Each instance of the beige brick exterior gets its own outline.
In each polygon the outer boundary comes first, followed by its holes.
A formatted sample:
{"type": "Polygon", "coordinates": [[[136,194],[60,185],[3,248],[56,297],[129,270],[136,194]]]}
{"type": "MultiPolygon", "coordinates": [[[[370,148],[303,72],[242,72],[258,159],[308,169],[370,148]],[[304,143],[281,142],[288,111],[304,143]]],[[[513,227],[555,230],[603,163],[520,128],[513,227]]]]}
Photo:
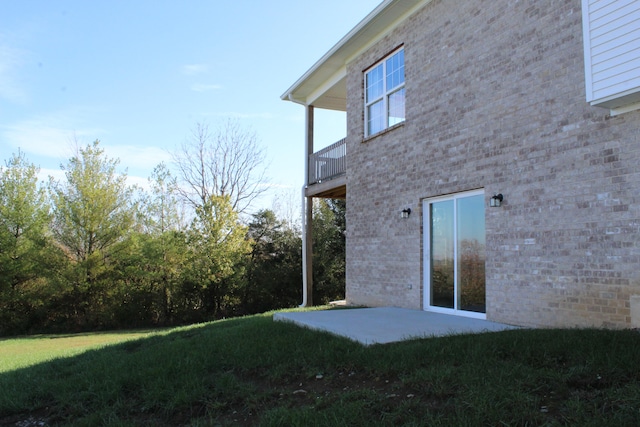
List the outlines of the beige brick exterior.
{"type": "Polygon", "coordinates": [[[368,306],[387,305],[423,309],[422,201],[430,197],[484,188],[486,202],[493,193],[505,194],[502,208],[486,208],[486,260],[487,319],[525,326],[555,326],[638,327],[640,315],[631,316],[631,300],[640,290],[640,112],[634,111],[610,118],[609,111],[586,104],[580,0],[554,1],[460,0],[453,1],[433,0],[347,66],[347,301],[368,306]],[[383,133],[364,140],[363,71],[399,46],[404,44],[406,75],[406,122],[383,133]],[[409,219],[400,219],[400,211],[408,206],[413,210],[409,219]]]}

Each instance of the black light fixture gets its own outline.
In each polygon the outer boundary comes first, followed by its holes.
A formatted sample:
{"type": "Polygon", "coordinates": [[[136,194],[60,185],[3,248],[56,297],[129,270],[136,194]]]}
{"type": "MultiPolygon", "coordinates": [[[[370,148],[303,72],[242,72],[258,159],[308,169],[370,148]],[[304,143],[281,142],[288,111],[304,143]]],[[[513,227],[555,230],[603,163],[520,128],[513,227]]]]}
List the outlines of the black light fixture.
{"type": "Polygon", "coordinates": [[[490,207],[500,207],[503,200],[503,196],[500,192],[499,194],[493,194],[495,195],[491,197],[490,202],[490,207]]]}
{"type": "Polygon", "coordinates": [[[411,213],[411,209],[410,208],[406,208],[401,211],[401,218],[407,218],[409,217],[411,213]]]}

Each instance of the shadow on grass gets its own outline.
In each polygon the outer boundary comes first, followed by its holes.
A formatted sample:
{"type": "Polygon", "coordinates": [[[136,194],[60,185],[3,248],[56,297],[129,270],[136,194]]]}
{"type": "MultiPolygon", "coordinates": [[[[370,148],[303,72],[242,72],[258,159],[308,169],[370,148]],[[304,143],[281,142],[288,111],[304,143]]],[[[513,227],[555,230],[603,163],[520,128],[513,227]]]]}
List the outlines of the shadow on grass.
{"type": "Polygon", "coordinates": [[[454,425],[637,425],[640,420],[640,335],[633,331],[569,330],[522,330],[424,339],[365,347],[343,338],[270,320],[272,313],[174,329],[166,333],[87,352],[73,358],[52,361],[0,375],[0,426],[34,417],[49,425],[345,425],[349,424],[454,425]]]}
{"type": "Polygon", "coordinates": [[[69,338],[92,337],[97,337],[119,335],[125,336],[130,335],[146,335],[170,330],[174,328],[145,328],[143,329],[119,330],[87,332],[71,333],[54,334],[56,333],[48,334],[36,334],[30,335],[10,336],[0,337],[0,346],[2,342],[16,340],[25,340],[58,339],[69,338]]]}

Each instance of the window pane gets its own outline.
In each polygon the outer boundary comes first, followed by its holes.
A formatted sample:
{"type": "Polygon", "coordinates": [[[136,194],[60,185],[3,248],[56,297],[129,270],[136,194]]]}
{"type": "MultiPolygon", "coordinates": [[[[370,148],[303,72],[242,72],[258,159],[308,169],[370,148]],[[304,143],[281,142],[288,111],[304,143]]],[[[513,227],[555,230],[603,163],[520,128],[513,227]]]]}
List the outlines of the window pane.
{"type": "Polygon", "coordinates": [[[366,74],[366,102],[369,103],[373,101],[382,96],[384,88],[383,87],[384,80],[383,79],[383,67],[381,63],[380,65],[376,67],[366,74]]]}
{"type": "Polygon", "coordinates": [[[389,109],[388,126],[392,126],[405,120],[405,89],[403,88],[390,95],[388,101],[389,105],[389,109]]]}
{"type": "Polygon", "coordinates": [[[405,78],[404,73],[404,52],[405,51],[401,50],[386,61],[386,66],[387,92],[398,86],[404,83],[405,78]]]}
{"type": "Polygon", "coordinates": [[[367,107],[367,116],[368,120],[367,127],[367,135],[371,135],[379,132],[384,129],[385,119],[384,105],[383,101],[379,101],[367,107]]]}

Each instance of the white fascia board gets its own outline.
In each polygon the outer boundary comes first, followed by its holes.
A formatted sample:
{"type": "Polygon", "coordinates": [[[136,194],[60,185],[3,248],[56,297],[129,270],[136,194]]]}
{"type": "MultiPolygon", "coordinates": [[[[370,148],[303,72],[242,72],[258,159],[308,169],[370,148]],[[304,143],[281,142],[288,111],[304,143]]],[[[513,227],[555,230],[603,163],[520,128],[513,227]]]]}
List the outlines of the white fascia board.
{"type": "MultiPolygon", "coordinates": [[[[304,86],[304,82],[311,78],[321,67],[328,63],[333,56],[337,54],[339,50],[343,49],[348,42],[372,20],[372,18],[376,16],[395,0],[385,0],[371,12],[346,35],[341,39],[306,72],[281,96],[281,100],[291,100],[291,98],[298,88],[304,86]]],[[[296,97],[296,101],[303,103],[305,101],[296,97]]]]}
{"type": "Polygon", "coordinates": [[[391,23],[386,23],[384,30],[376,32],[374,37],[369,37],[369,41],[361,46],[358,50],[354,52],[348,57],[346,59],[345,63],[350,63],[377,43],[383,38],[396,28],[396,27],[419,9],[431,2],[433,0],[425,0],[418,3],[413,7],[409,9],[391,23]]]}
{"type": "Polygon", "coordinates": [[[310,92],[316,92],[316,88],[305,92],[304,86],[323,86],[320,82],[313,82],[313,80],[322,80],[321,74],[323,68],[329,68],[332,77],[343,66],[377,41],[413,12],[430,2],[432,0],[384,0],[321,58],[301,77],[281,96],[281,100],[289,100],[304,104],[309,97],[310,92]],[[393,15],[399,7],[400,16],[389,22],[388,15],[393,15]]]}

